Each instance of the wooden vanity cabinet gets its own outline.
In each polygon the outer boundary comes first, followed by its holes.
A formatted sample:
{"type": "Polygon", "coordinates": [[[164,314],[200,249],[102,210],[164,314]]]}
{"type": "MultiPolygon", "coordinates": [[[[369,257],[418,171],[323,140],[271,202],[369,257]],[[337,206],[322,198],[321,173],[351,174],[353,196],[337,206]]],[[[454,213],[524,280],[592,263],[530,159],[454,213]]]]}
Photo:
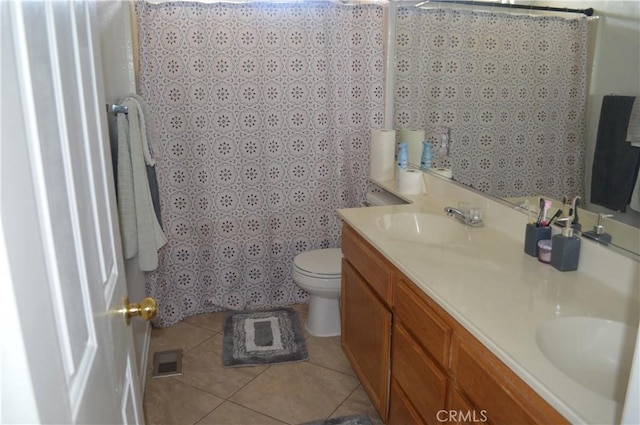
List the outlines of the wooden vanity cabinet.
{"type": "Polygon", "coordinates": [[[345,225],[343,229],[342,251],[344,256],[342,264],[341,321],[341,340],[343,349],[355,372],[382,420],[386,421],[388,414],[389,375],[390,371],[391,327],[392,320],[390,308],[391,288],[395,272],[393,266],[349,227],[345,225]]]}
{"type": "Polygon", "coordinates": [[[343,228],[342,327],[342,345],[348,359],[383,421],[396,425],[441,424],[568,424],[564,418],[441,307],[398,270],[351,228],[345,224],[343,228]]]}

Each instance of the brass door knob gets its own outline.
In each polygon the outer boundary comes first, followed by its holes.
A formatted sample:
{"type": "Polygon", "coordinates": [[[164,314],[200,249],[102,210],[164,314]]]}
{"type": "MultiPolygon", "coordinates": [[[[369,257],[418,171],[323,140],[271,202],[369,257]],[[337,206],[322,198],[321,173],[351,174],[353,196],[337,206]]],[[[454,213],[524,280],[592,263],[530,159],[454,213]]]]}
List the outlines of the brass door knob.
{"type": "Polygon", "coordinates": [[[150,321],[157,315],[157,303],[155,299],[148,297],[141,300],[140,303],[129,303],[128,297],[125,295],[123,302],[123,307],[119,312],[123,314],[126,325],[129,325],[132,317],[138,316],[145,320],[150,321]]]}

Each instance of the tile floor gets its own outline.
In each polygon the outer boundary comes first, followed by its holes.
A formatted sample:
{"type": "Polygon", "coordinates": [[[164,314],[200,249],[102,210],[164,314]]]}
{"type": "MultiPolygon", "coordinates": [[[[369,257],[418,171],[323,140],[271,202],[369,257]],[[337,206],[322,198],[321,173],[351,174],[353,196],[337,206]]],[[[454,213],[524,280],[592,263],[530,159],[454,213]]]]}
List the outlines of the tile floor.
{"type": "MultiPolygon", "coordinates": [[[[357,414],[367,414],[376,425],[382,423],[344,355],[340,345],[340,337],[320,338],[310,335],[304,330],[309,357],[309,361],[279,365],[227,368],[222,366],[222,324],[225,312],[194,316],[168,328],[152,330],[144,404],[146,424],[231,424],[236,425],[265,424],[297,424],[320,419],[357,414]],[[150,378],[154,352],[172,349],[183,349],[183,375],[174,377],[150,378]]],[[[295,305],[302,325],[306,319],[307,305],[295,305]]]]}

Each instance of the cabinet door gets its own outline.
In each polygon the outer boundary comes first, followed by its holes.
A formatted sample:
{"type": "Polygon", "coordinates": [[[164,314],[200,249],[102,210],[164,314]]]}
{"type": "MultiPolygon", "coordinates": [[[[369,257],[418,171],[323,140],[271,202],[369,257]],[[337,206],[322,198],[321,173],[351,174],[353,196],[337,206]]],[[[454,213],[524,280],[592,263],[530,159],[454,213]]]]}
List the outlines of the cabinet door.
{"type": "Polygon", "coordinates": [[[342,316],[342,345],[346,355],[382,420],[386,421],[388,412],[388,399],[390,350],[391,314],[358,273],[347,260],[343,258],[342,267],[342,296],[341,300],[342,316]]]}

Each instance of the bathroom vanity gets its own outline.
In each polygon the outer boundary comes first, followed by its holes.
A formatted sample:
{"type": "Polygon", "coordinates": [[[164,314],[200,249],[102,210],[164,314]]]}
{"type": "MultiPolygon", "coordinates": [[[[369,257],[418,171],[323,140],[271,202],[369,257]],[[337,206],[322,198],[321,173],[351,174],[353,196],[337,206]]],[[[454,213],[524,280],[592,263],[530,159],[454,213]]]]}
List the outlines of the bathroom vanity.
{"type": "Polygon", "coordinates": [[[340,210],[343,221],[342,313],[342,344],[346,355],[382,419],[388,424],[489,423],[495,424],[532,423],[546,424],[575,423],[617,423],[620,418],[638,324],[638,305],[637,262],[630,261],[627,275],[618,277],[626,283],[614,288],[600,277],[584,270],[562,273],[523,253],[522,240],[526,220],[474,195],[467,199],[465,190],[436,181],[427,184],[428,195],[414,197],[410,205],[340,210]],[[620,345],[621,365],[602,381],[602,375],[589,382],[588,364],[581,364],[580,341],[562,345],[563,331],[569,335],[584,334],[595,340],[597,332],[589,327],[618,324],[624,331],[620,336],[624,341],[603,342],[603,350],[620,345]],[[463,201],[482,202],[488,222],[484,228],[471,228],[445,215],[443,209],[454,195],[463,201]],[[505,214],[493,223],[491,214],[505,214]]]}
{"type": "Polygon", "coordinates": [[[346,223],[343,228],[342,340],[345,352],[381,417],[390,424],[480,423],[519,423],[560,424],[568,422],[449,315],[353,230],[346,223]],[[390,383],[388,377],[391,363],[390,383]]]}

